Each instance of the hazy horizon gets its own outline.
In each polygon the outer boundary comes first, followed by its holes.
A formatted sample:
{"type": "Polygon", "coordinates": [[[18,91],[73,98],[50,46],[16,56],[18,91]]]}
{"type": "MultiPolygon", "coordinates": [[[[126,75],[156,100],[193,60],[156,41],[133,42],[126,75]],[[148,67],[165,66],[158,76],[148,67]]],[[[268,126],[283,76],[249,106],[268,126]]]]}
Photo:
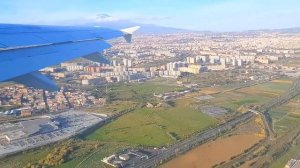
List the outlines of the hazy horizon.
{"type": "Polygon", "coordinates": [[[187,2],[183,2],[179,0],[156,0],[150,1],[128,0],[124,1],[108,0],[99,1],[93,0],[86,1],[82,0],[75,0],[70,3],[63,3],[58,0],[49,1],[43,0],[37,2],[32,0],[13,0],[9,1],[0,1],[0,23],[31,24],[56,25],[73,25],[98,24],[110,22],[126,21],[131,22],[145,24],[151,24],[168,27],[200,31],[240,31],[264,29],[274,29],[300,27],[300,12],[298,9],[300,2],[295,0],[288,0],[284,2],[277,0],[273,1],[269,0],[204,0],[199,1],[191,0],[187,2]]]}

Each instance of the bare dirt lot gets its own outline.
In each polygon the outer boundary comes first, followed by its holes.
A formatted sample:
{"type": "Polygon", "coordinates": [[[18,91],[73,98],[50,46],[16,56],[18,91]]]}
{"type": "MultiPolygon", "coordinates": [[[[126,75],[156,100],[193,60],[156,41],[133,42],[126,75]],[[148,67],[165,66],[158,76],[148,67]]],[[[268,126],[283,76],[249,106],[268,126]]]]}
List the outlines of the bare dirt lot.
{"type": "Polygon", "coordinates": [[[236,135],[229,137],[223,138],[203,145],[198,147],[191,151],[169,162],[162,166],[164,168],[184,168],[182,167],[189,168],[208,168],[225,161],[229,161],[232,156],[235,156],[241,153],[246,149],[249,148],[256,143],[261,139],[259,136],[253,134],[251,135],[236,135]]]}
{"type": "Polygon", "coordinates": [[[161,166],[164,168],[208,168],[221,163],[229,161],[233,156],[236,156],[242,153],[247,149],[251,147],[258,142],[264,138],[264,134],[261,123],[260,118],[256,118],[256,119],[248,123],[242,125],[228,136],[223,137],[211,142],[202,145],[192,150],[187,153],[172,160],[161,166]]]}

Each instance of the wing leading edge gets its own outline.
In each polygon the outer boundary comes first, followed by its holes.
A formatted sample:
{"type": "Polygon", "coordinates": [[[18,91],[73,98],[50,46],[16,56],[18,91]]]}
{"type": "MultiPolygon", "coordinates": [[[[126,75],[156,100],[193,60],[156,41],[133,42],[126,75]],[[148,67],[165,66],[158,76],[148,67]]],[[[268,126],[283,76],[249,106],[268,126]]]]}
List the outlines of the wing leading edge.
{"type": "Polygon", "coordinates": [[[90,60],[98,62],[108,62],[108,60],[102,56],[94,53],[100,52],[112,46],[104,41],[123,36],[127,42],[131,42],[132,34],[140,27],[136,27],[120,30],[116,30],[104,28],[92,27],[88,28],[84,27],[69,27],[47,26],[36,26],[14,25],[0,24],[0,81],[14,81],[32,87],[53,91],[57,89],[56,84],[48,78],[37,72],[38,70],[80,57],[83,57],[90,60]]]}

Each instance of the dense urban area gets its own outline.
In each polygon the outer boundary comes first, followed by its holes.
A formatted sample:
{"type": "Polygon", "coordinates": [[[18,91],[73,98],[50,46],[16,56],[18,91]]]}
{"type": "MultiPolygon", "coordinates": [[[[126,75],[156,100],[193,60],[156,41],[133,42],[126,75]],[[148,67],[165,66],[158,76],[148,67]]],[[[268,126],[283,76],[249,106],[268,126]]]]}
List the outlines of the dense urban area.
{"type": "Polygon", "coordinates": [[[300,165],[300,108],[300,32],[291,30],[268,30],[233,33],[194,32],[165,34],[137,34],[132,44],[128,44],[122,39],[112,40],[113,47],[102,53],[107,59],[107,64],[95,63],[82,58],[44,69],[40,71],[56,80],[60,87],[60,91],[52,92],[31,88],[15,83],[0,83],[0,158],[0,167],[31,168],[54,167],[66,168],[73,167],[163,167],[167,168],[198,167],[230,168],[235,167],[255,167],[292,168],[300,165]]]}

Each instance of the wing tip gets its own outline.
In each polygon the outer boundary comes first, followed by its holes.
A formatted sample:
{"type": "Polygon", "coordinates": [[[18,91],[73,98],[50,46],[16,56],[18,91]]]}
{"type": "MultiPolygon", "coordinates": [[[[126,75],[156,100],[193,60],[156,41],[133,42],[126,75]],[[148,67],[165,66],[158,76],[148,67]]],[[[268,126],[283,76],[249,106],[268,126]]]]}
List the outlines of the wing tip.
{"type": "Polygon", "coordinates": [[[136,27],[125,28],[127,29],[122,29],[121,32],[123,32],[124,35],[123,35],[125,39],[128,43],[131,43],[132,39],[132,37],[133,33],[140,29],[142,27],[138,26],[134,26],[136,27]]]}
{"type": "Polygon", "coordinates": [[[120,30],[125,34],[131,34],[131,35],[142,27],[138,26],[135,26],[133,27],[132,27],[120,30]]]}

